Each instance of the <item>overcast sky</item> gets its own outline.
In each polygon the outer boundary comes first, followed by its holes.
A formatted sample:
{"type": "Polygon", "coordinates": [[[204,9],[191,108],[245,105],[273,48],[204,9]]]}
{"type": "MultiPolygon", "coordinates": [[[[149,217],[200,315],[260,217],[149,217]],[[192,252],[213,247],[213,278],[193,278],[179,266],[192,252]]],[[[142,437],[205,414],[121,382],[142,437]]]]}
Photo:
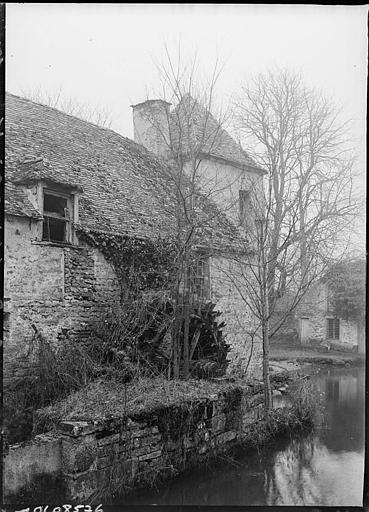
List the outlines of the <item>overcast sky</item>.
{"type": "Polygon", "coordinates": [[[109,5],[77,4],[7,4],[7,48],[7,90],[16,94],[40,88],[51,93],[62,89],[64,95],[107,109],[112,114],[114,130],[132,138],[131,104],[146,100],[147,91],[157,90],[158,79],[153,60],[161,60],[164,42],[171,48],[176,48],[180,39],[183,52],[190,55],[197,49],[203,71],[211,70],[217,54],[225,65],[218,87],[218,96],[225,101],[252,75],[274,67],[288,67],[302,72],[307,82],[321,89],[343,106],[347,117],[355,119],[355,134],[364,143],[367,41],[366,32],[367,6],[197,5],[113,4],[109,5]]]}
{"type": "Polygon", "coordinates": [[[252,5],[114,4],[6,4],[6,78],[8,91],[21,96],[26,92],[40,90],[52,95],[62,90],[63,95],[108,111],[113,121],[112,128],[123,135],[133,138],[133,131],[130,105],[143,101],[160,86],[154,63],[162,58],[164,44],[175,51],[180,41],[182,53],[189,57],[197,51],[203,74],[210,73],[218,56],[225,65],[217,88],[217,97],[226,105],[231,96],[239,91],[242,84],[256,74],[278,66],[302,73],[307,84],[319,89],[343,108],[344,117],[352,119],[352,135],[359,156],[358,165],[363,184],[365,173],[367,51],[367,6],[252,5]]]}

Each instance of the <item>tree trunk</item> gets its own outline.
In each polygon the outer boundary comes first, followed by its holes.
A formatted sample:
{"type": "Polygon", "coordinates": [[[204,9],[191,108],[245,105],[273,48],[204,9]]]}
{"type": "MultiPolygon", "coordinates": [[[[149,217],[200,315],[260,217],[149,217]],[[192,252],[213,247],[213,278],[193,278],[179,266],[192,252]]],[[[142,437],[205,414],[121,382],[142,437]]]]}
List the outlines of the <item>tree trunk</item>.
{"type": "Polygon", "coordinates": [[[179,297],[177,296],[175,300],[175,304],[174,319],[172,331],[172,349],[173,379],[179,379],[179,344],[180,322],[180,318],[179,297]]]}
{"type": "Polygon", "coordinates": [[[184,322],[183,345],[183,379],[188,379],[189,375],[189,319],[189,305],[187,299],[184,308],[184,322]]]}
{"type": "Polygon", "coordinates": [[[305,228],[305,212],[303,207],[301,194],[300,192],[299,199],[299,209],[300,231],[300,260],[301,282],[301,287],[304,287],[308,279],[307,272],[307,244],[305,228]]]}
{"type": "Polygon", "coordinates": [[[264,397],[265,407],[267,414],[271,410],[273,405],[272,400],[272,396],[270,380],[269,371],[269,320],[265,320],[262,327],[263,347],[263,371],[264,393],[264,397]]]}
{"type": "Polygon", "coordinates": [[[270,343],[269,334],[270,330],[269,311],[269,292],[267,282],[268,284],[268,267],[265,262],[264,272],[265,272],[263,300],[264,301],[263,308],[262,332],[263,342],[263,371],[264,393],[265,408],[267,413],[267,418],[269,412],[272,408],[273,405],[272,400],[272,396],[269,372],[269,349],[270,343]]]}
{"type": "Polygon", "coordinates": [[[183,308],[184,312],[183,343],[183,379],[188,379],[189,375],[189,337],[190,315],[190,270],[188,249],[186,247],[185,252],[185,272],[184,281],[185,285],[184,294],[184,304],[183,308]]]}
{"type": "MultiPolygon", "coordinates": [[[[172,334],[173,373],[173,379],[180,379],[180,364],[181,354],[180,339],[183,321],[183,295],[181,292],[181,284],[183,277],[183,258],[181,255],[177,263],[175,288],[174,307],[174,320],[172,334]]],[[[178,254],[180,255],[182,244],[182,226],[183,222],[182,218],[182,214],[180,206],[180,193],[178,189],[176,196],[176,214],[177,230],[176,237],[178,254]]]]}
{"type": "Polygon", "coordinates": [[[261,256],[261,271],[259,275],[260,283],[261,311],[262,315],[261,319],[262,327],[263,355],[263,371],[264,393],[264,402],[267,418],[272,407],[272,397],[269,373],[269,323],[269,304],[270,296],[274,283],[270,274],[270,270],[268,264],[268,255],[266,252],[264,245],[264,226],[262,222],[261,227],[259,249],[261,256]]]}

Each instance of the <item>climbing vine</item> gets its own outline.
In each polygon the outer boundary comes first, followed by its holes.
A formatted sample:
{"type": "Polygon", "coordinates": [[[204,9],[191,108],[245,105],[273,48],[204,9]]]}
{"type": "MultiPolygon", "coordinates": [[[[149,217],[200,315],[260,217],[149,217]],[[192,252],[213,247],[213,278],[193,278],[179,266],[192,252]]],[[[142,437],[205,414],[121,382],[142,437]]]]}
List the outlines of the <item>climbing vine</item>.
{"type": "Polygon", "coordinates": [[[78,229],[78,235],[80,240],[93,247],[97,248],[112,265],[120,285],[121,293],[119,313],[108,314],[96,328],[91,346],[96,356],[103,364],[107,364],[121,374],[123,379],[128,379],[141,375],[154,375],[165,372],[170,364],[170,354],[163,353],[161,348],[165,336],[170,328],[173,316],[172,297],[173,283],[175,275],[176,247],[171,240],[158,237],[154,239],[145,239],[83,229],[78,229]]]}
{"type": "Polygon", "coordinates": [[[104,256],[114,267],[114,268],[123,290],[129,290],[131,295],[136,295],[143,291],[152,290],[169,289],[172,283],[176,250],[175,243],[171,240],[166,238],[146,239],[128,236],[94,231],[80,228],[78,234],[80,239],[100,250],[104,256]]]}
{"type": "MultiPolygon", "coordinates": [[[[121,287],[121,305],[119,315],[105,318],[95,333],[95,342],[90,345],[95,352],[94,356],[102,363],[115,367],[125,380],[140,375],[171,374],[172,354],[172,330],[175,314],[173,295],[177,272],[176,266],[177,258],[176,244],[172,239],[145,239],[81,229],[78,232],[80,240],[98,249],[113,266],[121,287]]],[[[190,311],[189,333],[191,340],[190,348],[191,368],[192,375],[200,378],[223,374],[227,365],[226,356],[229,349],[222,331],[225,323],[216,321],[220,313],[214,310],[215,304],[194,305],[190,311]]],[[[178,335],[179,347],[183,346],[184,320],[182,316],[179,320],[179,331],[178,335]]]]}

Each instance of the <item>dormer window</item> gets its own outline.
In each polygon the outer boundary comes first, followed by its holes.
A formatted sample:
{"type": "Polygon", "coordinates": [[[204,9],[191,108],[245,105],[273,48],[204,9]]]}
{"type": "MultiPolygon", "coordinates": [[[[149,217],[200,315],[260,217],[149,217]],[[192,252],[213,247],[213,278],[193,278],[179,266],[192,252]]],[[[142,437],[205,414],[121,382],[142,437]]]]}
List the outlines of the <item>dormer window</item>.
{"type": "Polygon", "coordinates": [[[42,241],[71,243],[72,239],[71,224],[73,208],[73,196],[66,194],[45,189],[43,191],[43,228],[42,241]]]}

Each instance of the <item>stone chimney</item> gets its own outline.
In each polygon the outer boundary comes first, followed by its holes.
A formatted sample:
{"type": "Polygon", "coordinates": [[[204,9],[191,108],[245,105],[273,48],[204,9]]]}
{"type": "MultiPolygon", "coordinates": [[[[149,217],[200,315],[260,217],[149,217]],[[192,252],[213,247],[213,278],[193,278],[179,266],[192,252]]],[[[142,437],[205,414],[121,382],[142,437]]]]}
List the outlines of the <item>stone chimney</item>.
{"type": "Polygon", "coordinates": [[[134,141],[144,146],[149,150],[153,152],[158,156],[164,157],[168,154],[169,134],[169,127],[170,103],[163,100],[158,99],[156,100],[150,100],[131,106],[133,110],[134,141]]]}

